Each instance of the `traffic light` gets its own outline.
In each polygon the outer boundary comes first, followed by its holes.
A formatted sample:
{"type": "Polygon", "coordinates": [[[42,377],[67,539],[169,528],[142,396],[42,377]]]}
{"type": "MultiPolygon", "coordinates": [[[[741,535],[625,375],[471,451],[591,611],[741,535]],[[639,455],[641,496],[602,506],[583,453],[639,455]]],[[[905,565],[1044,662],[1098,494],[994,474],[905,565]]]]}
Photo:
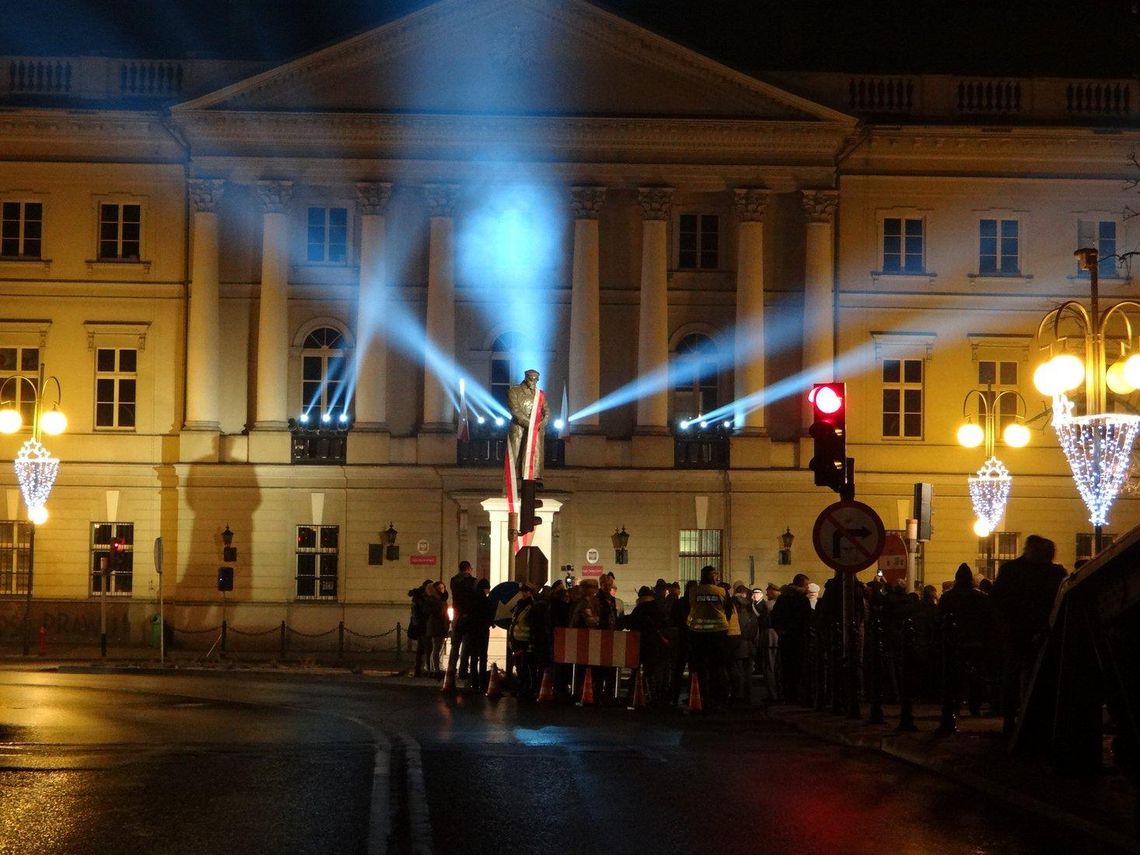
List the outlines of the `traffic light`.
{"type": "Polygon", "coordinates": [[[233,591],[234,568],[229,566],[223,566],[219,568],[217,580],[217,587],[219,592],[233,591]]]}
{"type": "Polygon", "coordinates": [[[933,484],[919,482],[914,484],[913,514],[917,522],[917,539],[921,541],[928,541],[932,539],[933,484]]]}
{"type": "Polygon", "coordinates": [[[520,507],[518,521],[518,534],[530,533],[541,522],[536,512],[538,508],[542,507],[542,501],[536,499],[537,486],[539,482],[535,480],[525,479],[521,481],[520,507]]]}
{"type": "Polygon", "coordinates": [[[839,493],[843,492],[847,482],[847,466],[845,416],[846,405],[845,382],[814,384],[808,398],[813,408],[813,421],[808,432],[814,441],[814,455],[809,465],[815,474],[815,485],[828,487],[839,493]]]}
{"type": "Polygon", "coordinates": [[[106,568],[108,572],[119,572],[126,569],[126,552],[127,542],[125,538],[120,537],[111,539],[109,546],[109,553],[106,568]]]}

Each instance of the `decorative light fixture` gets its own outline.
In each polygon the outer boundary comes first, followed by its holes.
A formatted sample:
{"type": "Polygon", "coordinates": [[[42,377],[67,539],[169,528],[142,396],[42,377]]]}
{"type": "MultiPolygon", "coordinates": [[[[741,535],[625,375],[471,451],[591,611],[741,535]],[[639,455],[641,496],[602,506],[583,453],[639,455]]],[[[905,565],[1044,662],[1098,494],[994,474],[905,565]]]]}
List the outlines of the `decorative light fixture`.
{"type": "Polygon", "coordinates": [[[393,524],[390,520],[389,526],[385,531],[381,532],[385,544],[386,560],[393,561],[399,560],[399,547],[396,542],[398,533],[393,524]]]}
{"type": "Polygon", "coordinates": [[[55,387],[55,400],[50,411],[43,413],[43,393],[45,388],[45,365],[40,363],[37,383],[23,375],[12,375],[0,382],[0,396],[13,381],[17,389],[17,394],[11,398],[0,401],[0,433],[14,433],[22,427],[23,420],[18,408],[18,390],[22,382],[30,388],[33,402],[32,435],[23,444],[17,453],[14,463],[15,472],[27,510],[29,520],[38,526],[48,519],[46,503],[59,472],[60,462],[40,441],[41,433],[56,435],[66,430],[67,419],[58,408],[61,401],[61,389],[58,379],[54,376],[46,378],[46,382],[53,383],[55,387]]]}
{"type": "Polygon", "coordinates": [[[1091,298],[1089,309],[1076,300],[1068,300],[1042,317],[1037,333],[1037,345],[1052,356],[1034,372],[1034,380],[1038,390],[1052,398],[1052,420],[1060,444],[1070,466],[1076,486],[1089,511],[1095,534],[1095,549],[1099,552],[1102,546],[1102,531],[1108,520],[1108,514],[1127,477],[1133,444],[1140,426],[1140,416],[1108,411],[1108,391],[1125,396],[1140,387],[1140,344],[1132,332],[1140,313],[1140,303],[1130,300],[1118,302],[1100,311],[1098,290],[1099,254],[1096,248],[1080,248],[1074,254],[1082,270],[1089,272],[1091,298]],[[1105,354],[1110,326],[1117,330],[1112,339],[1120,348],[1120,358],[1110,366],[1105,354]],[[1067,395],[1084,383],[1083,415],[1074,414],[1076,402],[1067,395]],[[1075,349],[1084,348],[1084,363],[1077,355],[1065,351],[1072,341],[1075,349]]]}
{"type": "Polygon", "coordinates": [[[790,565],[792,562],[791,550],[795,538],[794,534],[790,532],[790,528],[786,526],[785,532],[779,535],[782,547],[779,551],[778,560],[778,565],[790,565]]]}
{"type": "Polygon", "coordinates": [[[973,530],[981,538],[990,538],[1002,518],[1011,492],[1012,478],[1005,466],[995,454],[996,438],[996,424],[1001,414],[1001,402],[1006,399],[1014,400],[1014,419],[1002,432],[1003,441],[1010,447],[1022,447],[1028,443],[1030,434],[1024,423],[1026,403],[1019,393],[1011,389],[994,390],[991,383],[984,388],[971,389],[967,392],[962,405],[965,422],[958,428],[957,438],[962,447],[973,448],[983,445],[986,459],[975,475],[968,477],[968,487],[976,519],[973,530]],[[969,407],[972,398],[976,398],[981,424],[976,423],[969,407]]]}
{"type": "Polygon", "coordinates": [[[621,565],[628,564],[628,552],[627,547],[630,536],[622,525],[620,531],[616,530],[611,537],[611,541],[615,552],[615,563],[621,565]]]}

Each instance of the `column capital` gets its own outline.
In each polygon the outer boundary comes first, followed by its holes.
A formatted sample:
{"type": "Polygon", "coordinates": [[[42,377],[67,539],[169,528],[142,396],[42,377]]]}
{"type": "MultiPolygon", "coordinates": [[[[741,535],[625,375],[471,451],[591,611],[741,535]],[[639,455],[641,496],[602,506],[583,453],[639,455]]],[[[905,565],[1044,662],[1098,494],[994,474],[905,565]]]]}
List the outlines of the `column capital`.
{"type": "Polygon", "coordinates": [[[188,187],[194,213],[214,213],[224,193],[225,183],[224,179],[188,179],[188,187]]]}
{"type": "Polygon", "coordinates": [[[256,188],[264,213],[281,213],[292,197],[293,187],[293,182],[285,180],[258,180],[256,188]]]}
{"type": "Polygon", "coordinates": [[[604,203],[607,190],[602,186],[571,186],[570,191],[570,206],[574,219],[594,220],[598,218],[600,210],[604,203]]]}
{"type": "Polygon", "coordinates": [[[363,215],[384,215],[391,196],[393,186],[392,182],[356,182],[355,186],[357,201],[363,215]]]}
{"type": "Polygon", "coordinates": [[[810,189],[802,191],[803,210],[805,222],[833,223],[838,200],[838,190],[830,189],[810,189]]]}
{"type": "Polygon", "coordinates": [[[673,197],[675,190],[671,187],[639,187],[638,192],[638,202],[641,207],[643,220],[667,220],[670,215],[673,197]]]}
{"type": "Polygon", "coordinates": [[[734,209],[739,219],[744,222],[758,222],[763,221],[770,194],[770,190],[755,188],[734,188],[733,193],[733,201],[734,209]]]}
{"type": "Polygon", "coordinates": [[[452,217],[453,215],[459,191],[459,185],[451,184],[424,184],[422,188],[423,193],[430,217],[452,217]]]}

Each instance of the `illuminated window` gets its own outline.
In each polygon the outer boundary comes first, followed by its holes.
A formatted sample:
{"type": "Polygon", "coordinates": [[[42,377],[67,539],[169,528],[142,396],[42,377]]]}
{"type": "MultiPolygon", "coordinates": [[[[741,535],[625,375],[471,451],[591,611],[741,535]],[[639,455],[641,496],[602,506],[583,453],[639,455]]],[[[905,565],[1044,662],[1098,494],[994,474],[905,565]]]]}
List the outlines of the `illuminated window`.
{"type": "Polygon", "coordinates": [[[135,428],[136,419],[137,371],[137,350],[132,348],[96,348],[95,428],[100,429],[112,429],[129,430],[135,428]]]}
{"type": "Polygon", "coordinates": [[[348,259],[348,210],[342,207],[309,207],[308,211],[307,224],[307,262],[312,263],[345,264],[348,259]]]}
{"type": "Polygon", "coordinates": [[[321,525],[297,525],[296,550],[296,597],[307,599],[335,599],[337,595],[338,555],[339,531],[337,526],[321,525]]]}
{"type": "Polygon", "coordinates": [[[137,261],[141,258],[141,204],[102,203],[100,207],[99,240],[98,258],[102,260],[137,261]]]}
{"type": "Polygon", "coordinates": [[[679,580],[684,581],[692,579],[699,580],[701,568],[709,564],[720,571],[722,562],[721,543],[721,529],[682,529],[680,533],[679,564],[679,580]]]}
{"type": "Polygon", "coordinates": [[[719,268],[719,219],[718,215],[687,213],[679,215],[678,247],[678,268],[684,270],[710,270],[719,268]]]}
{"type": "Polygon", "coordinates": [[[987,538],[978,538],[978,549],[975,567],[976,571],[986,578],[995,579],[1000,565],[1004,562],[1018,557],[1019,551],[1019,532],[998,531],[993,533],[987,538]]]}
{"type": "Polygon", "coordinates": [[[26,595],[30,584],[32,556],[32,536],[33,524],[26,521],[0,520],[0,596],[26,595]]]}
{"type": "Polygon", "coordinates": [[[341,424],[340,417],[348,413],[349,404],[346,384],[347,368],[347,356],[342,332],[330,327],[321,327],[310,333],[303,342],[302,357],[302,412],[310,426],[315,427],[325,424],[341,424]]]}
{"type": "MultiPolygon", "coordinates": [[[[1098,277],[1118,277],[1117,240],[1117,222],[1109,220],[1078,220],[1078,229],[1077,244],[1079,248],[1094,248],[1098,250],[1098,277]]],[[[1089,277],[1088,271],[1080,269],[1078,264],[1078,277],[1089,277]]]]}
{"type": "MultiPolygon", "coordinates": [[[[1018,363],[1014,361],[1002,361],[984,360],[978,362],[978,385],[992,387],[980,392],[991,406],[998,393],[1005,391],[1017,392],[1018,388],[1018,363]]],[[[1016,395],[1002,395],[997,407],[997,419],[994,425],[999,434],[1009,424],[1016,421],[1018,408],[1016,395]]],[[[980,401],[978,405],[979,420],[985,416],[980,401]]]]}
{"type": "Polygon", "coordinates": [[[716,344],[709,336],[699,333],[690,333],[678,342],[672,369],[674,419],[687,420],[718,408],[718,356],[716,344]]]}
{"type": "Polygon", "coordinates": [[[20,411],[24,429],[31,430],[34,412],[35,391],[38,381],[39,359],[39,347],[0,347],[0,383],[4,383],[0,390],[0,401],[6,406],[11,405],[20,411]]]}
{"type": "Polygon", "coordinates": [[[1016,275],[1020,273],[1020,258],[1019,221],[1015,219],[980,219],[979,224],[979,275],[1016,275]]]}
{"type": "Polygon", "coordinates": [[[92,522],[89,571],[91,580],[90,592],[94,597],[101,594],[104,579],[107,580],[106,594],[110,595],[129,596],[133,589],[133,523],[92,522]],[[125,550],[118,558],[118,566],[112,554],[112,541],[119,538],[125,539],[126,545],[125,550]]]}
{"type": "Polygon", "coordinates": [[[41,257],[42,239],[42,203],[26,201],[4,201],[2,205],[2,226],[0,226],[0,258],[24,258],[37,259],[41,257]]]}
{"type": "Polygon", "coordinates": [[[883,219],[882,272],[900,274],[922,274],[925,269],[925,221],[920,218],[896,218],[883,219]]]}
{"type": "Polygon", "coordinates": [[[887,438],[923,438],[923,359],[885,359],[882,366],[883,387],[882,392],[882,437],[887,438]]]}

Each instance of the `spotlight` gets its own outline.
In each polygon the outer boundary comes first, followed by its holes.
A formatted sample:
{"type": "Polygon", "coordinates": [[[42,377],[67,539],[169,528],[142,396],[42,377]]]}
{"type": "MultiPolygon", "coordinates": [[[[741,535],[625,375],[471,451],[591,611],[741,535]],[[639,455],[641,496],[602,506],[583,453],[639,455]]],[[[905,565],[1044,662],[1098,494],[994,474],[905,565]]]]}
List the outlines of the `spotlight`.
{"type": "Polygon", "coordinates": [[[708,422],[703,420],[700,423],[700,428],[705,430],[708,426],[708,422]]]}
{"type": "Polygon", "coordinates": [[[493,419],[496,426],[501,426],[506,422],[501,416],[497,416],[493,419]]]}
{"type": "Polygon", "coordinates": [[[484,424],[486,420],[483,416],[477,416],[477,423],[480,424],[484,424]]]}
{"type": "Polygon", "coordinates": [[[727,428],[731,428],[732,426],[732,421],[730,420],[725,420],[723,423],[723,427],[727,428]]]}
{"type": "Polygon", "coordinates": [[[308,413],[302,413],[299,418],[300,423],[308,423],[309,419],[308,413]]]}
{"type": "Polygon", "coordinates": [[[682,420],[679,425],[681,430],[686,430],[689,426],[690,422],[687,420],[682,420]]]}
{"type": "Polygon", "coordinates": [[[327,422],[331,421],[331,414],[327,412],[321,415],[321,422],[327,422]]]}
{"type": "Polygon", "coordinates": [[[565,426],[565,422],[560,418],[554,421],[553,425],[556,430],[561,430],[565,426]]]}
{"type": "Polygon", "coordinates": [[[339,416],[339,420],[341,423],[345,423],[349,420],[348,419],[347,413],[343,413],[339,416]]]}

